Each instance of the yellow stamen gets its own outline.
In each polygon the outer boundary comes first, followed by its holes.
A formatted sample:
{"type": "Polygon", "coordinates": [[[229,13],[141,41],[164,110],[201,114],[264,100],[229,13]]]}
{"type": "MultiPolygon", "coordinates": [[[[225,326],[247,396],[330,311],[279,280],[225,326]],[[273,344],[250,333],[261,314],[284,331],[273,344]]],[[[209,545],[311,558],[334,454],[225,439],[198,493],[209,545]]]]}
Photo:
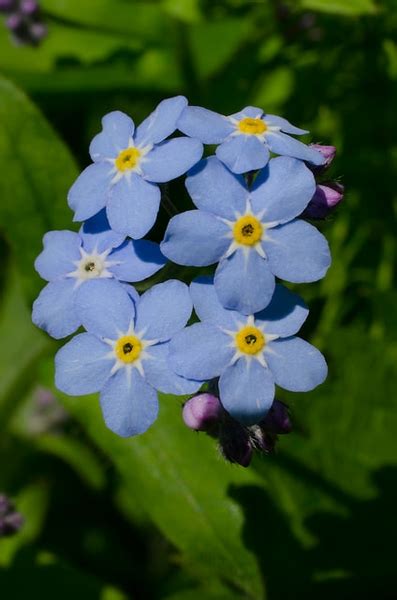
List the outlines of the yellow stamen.
{"type": "Polygon", "coordinates": [[[265,345],[265,338],[262,332],[257,328],[253,326],[244,327],[236,334],[235,339],[237,347],[241,352],[250,355],[254,355],[258,353],[262,350],[265,345]]]}
{"type": "Polygon", "coordinates": [[[255,135],[264,133],[267,129],[267,125],[262,119],[258,118],[254,118],[246,117],[239,121],[238,126],[241,133],[255,135]]]}
{"type": "Polygon", "coordinates": [[[233,233],[234,239],[237,243],[250,246],[254,245],[261,240],[263,233],[263,226],[259,220],[252,215],[245,215],[238,219],[235,223],[233,229],[233,233]]]}
{"type": "Polygon", "coordinates": [[[120,152],[118,156],[115,161],[115,165],[119,171],[123,172],[127,170],[132,169],[137,166],[141,156],[140,150],[134,147],[130,147],[120,152]]]}
{"type": "Polygon", "coordinates": [[[127,335],[122,337],[117,340],[115,347],[115,352],[118,359],[125,363],[131,363],[138,359],[142,349],[142,344],[139,338],[135,336],[131,335],[127,335]]]}

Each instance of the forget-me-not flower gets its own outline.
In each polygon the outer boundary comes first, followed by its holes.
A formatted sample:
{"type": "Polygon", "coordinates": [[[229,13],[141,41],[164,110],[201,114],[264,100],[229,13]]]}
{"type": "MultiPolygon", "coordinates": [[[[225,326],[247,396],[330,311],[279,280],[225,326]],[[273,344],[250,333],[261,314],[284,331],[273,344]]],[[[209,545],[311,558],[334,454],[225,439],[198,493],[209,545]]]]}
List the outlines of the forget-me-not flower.
{"type": "MultiPolygon", "coordinates": [[[[44,249],[35,262],[36,269],[43,279],[49,282],[43,289],[34,303],[32,319],[35,324],[46,331],[53,337],[59,339],[71,334],[82,324],[74,305],[76,294],[80,286],[93,279],[99,279],[101,283],[107,279],[112,278],[121,282],[136,282],[141,281],[152,275],[164,266],[166,261],[157,244],[146,240],[133,240],[125,241],[125,236],[116,233],[109,229],[105,214],[103,210],[98,215],[87,221],[78,233],[70,231],[51,231],[44,235],[44,249]]],[[[133,287],[129,286],[130,295],[138,297],[133,287]]]]}
{"type": "Polygon", "coordinates": [[[188,102],[182,95],[161,101],[154,112],[135,129],[134,123],[130,117],[119,111],[110,112],[102,120],[103,130],[91,140],[90,155],[94,162],[83,171],[69,191],[68,200],[70,206],[75,212],[74,221],[82,221],[88,219],[105,207],[110,224],[112,229],[136,239],[143,237],[151,228],[155,222],[159,207],[161,194],[157,183],[167,182],[183,174],[201,158],[203,149],[201,142],[195,139],[184,137],[165,139],[175,131],[177,120],[188,102]]]}
{"type": "Polygon", "coordinates": [[[62,391],[73,396],[100,392],[100,400],[105,422],[111,430],[121,436],[126,437],[144,432],[155,421],[158,411],[158,402],[156,390],[166,393],[182,395],[196,392],[201,382],[190,381],[175,374],[168,366],[169,340],[186,325],[192,310],[192,303],[187,286],[180,281],[172,280],[154,286],[134,302],[123,288],[112,281],[93,280],[80,288],[76,298],[76,310],[87,333],[78,334],[56,354],[56,386],[62,391]]]}
{"type": "Polygon", "coordinates": [[[221,303],[227,308],[234,309],[246,314],[258,312],[267,306],[272,298],[276,276],[287,281],[298,283],[316,281],[324,276],[330,264],[330,254],[327,240],[312,225],[296,217],[302,213],[315,192],[315,181],[312,173],[302,161],[288,157],[276,157],[259,173],[250,191],[242,176],[232,174],[216,157],[211,157],[200,162],[192,171],[186,181],[186,186],[198,210],[191,210],[175,216],[170,221],[161,246],[162,253],[175,263],[190,266],[206,266],[219,262],[215,275],[215,287],[221,303]]]}
{"type": "Polygon", "coordinates": [[[324,381],[327,374],[327,367],[323,356],[316,348],[295,335],[307,317],[308,310],[300,298],[282,286],[277,285],[272,301],[266,309],[256,314],[248,316],[223,308],[218,299],[211,278],[198,278],[190,286],[195,311],[202,322],[189,326],[174,337],[170,345],[170,364],[178,374],[191,379],[208,380],[219,377],[219,392],[222,405],[235,419],[247,424],[253,424],[261,421],[271,406],[275,395],[275,384],[287,390],[300,392],[309,391],[324,381]]]}
{"type": "Polygon", "coordinates": [[[321,153],[287,134],[304,134],[308,132],[292,125],[286,119],[270,114],[266,114],[259,108],[248,106],[241,111],[229,116],[224,116],[204,108],[193,106],[187,106],[182,113],[178,121],[178,127],[182,132],[207,144],[219,144],[216,150],[217,157],[232,171],[239,174],[262,168],[266,165],[269,160],[270,152],[281,155],[290,156],[319,165],[323,164],[325,160],[321,153]]]}

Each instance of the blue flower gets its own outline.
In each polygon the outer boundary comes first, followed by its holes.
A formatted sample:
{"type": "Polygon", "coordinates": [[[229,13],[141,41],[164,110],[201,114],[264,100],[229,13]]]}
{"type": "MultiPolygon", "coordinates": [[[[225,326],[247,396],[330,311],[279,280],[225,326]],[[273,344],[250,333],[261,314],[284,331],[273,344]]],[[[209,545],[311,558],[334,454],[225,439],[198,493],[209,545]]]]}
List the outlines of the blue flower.
{"type": "Polygon", "coordinates": [[[286,134],[304,134],[308,132],[292,125],[286,119],[270,114],[264,114],[260,108],[247,106],[241,111],[230,116],[224,116],[204,108],[193,106],[189,106],[184,109],[178,122],[178,127],[182,132],[207,144],[220,144],[216,150],[217,157],[232,171],[239,174],[262,168],[268,163],[270,152],[281,155],[294,157],[318,165],[324,164],[325,158],[315,149],[311,148],[286,134]]]}
{"type": "Polygon", "coordinates": [[[100,400],[105,422],[111,430],[121,436],[126,437],[144,432],[155,421],[158,411],[158,402],[156,390],[172,394],[187,394],[195,392],[200,386],[200,382],[190,381],[175,374],[168,366],[169,339],[184,327],[192,312],[192,303],[187,286],[181,282],[173,280],[154,286],[134,303],[124,289],[113,281],[91,280],[78,290],[75,305],[80,321],[88,332],[77,335],[56,354],[56,384],[59,390],[73,396],[100,392],[100,400]]]}
{"type": "Polygon", "coordinates": [[[178,374],[185,377],[204,381],[219,377],[220,399],[225,409],[236,419],[246,424],[259,423],[271,406],[275,395],[275,384],[287,390],[301,392],[310,391],[325,380],[327,373],[327,367],[323,356],[316,348],[295,335],[307,317],[308,310],[300,298],[282,286],[277,285],[272,301],[266,309],[254,315],[245,316],[238,312],[225,309],[221,306],[210,278],[199,278],[191,284],[191,293],[195,310],[202,322],[189,326],[173,338],[170,345],[170,364],[178,374]]]}
{"type": "Polygon", "coordinates": [[[177,120],[188,101],[182,95],[160,102],[154,112],[135,130],[134,122],[125,114],[119,111],[109,113],[102,120],[103,130],[91,141],[90,154],[94,162],[83,171],[69,191],[68,200],[70,206],[75,212],[74,221],[82,221],[88,219],[105,207],[112,230],[137,239],[143,237],[152,227],[156,219],[160,202],[160,190],[156,183],[167,182],[183,174],[200,159],[203,151],[202,145],[198,140],[182,137],[163,141],[175,131],[177,120]]]}
{"type": "Polygon", "coordinates": [[[219,262],[215,275],[215,287],[221,303],[227,308],[234,309],[246,314],[255,313],[265,308],[272,298],[275,284],[275,276],[294,283],[312,282],[324,276],[330,264],[330,254],[326,239],[313,226],[302,220],[296,218],[306,207],[314,193],[315,183],[313,175],[303,162],[289,157],[274,158],[259,174],[249,192],[242,176],[234,175],[214,156],[202,161],[195,167],[186,181],[187,188],[198,209],[179,214],[170,220],[161,248],[163,254],[176,263],[189,266],[206,266],[219,262]]]}
{"type": "MultiPolygon", "coordinates": [[[[88,281],[96,278],[100,280],[99,285],[111,278],[124,282],[135,282],[143,280],[152,275],[164,266],[166,261],[157,244],[146,240],[124,241],[125,237],[110,230],[103,210],[98,215],[87,221],[78,233],[70,231],[50,231],[44,237],[44,251],[36,258],[35,267],[41,277],[49,282],[34,302],[32,319],[35,324],[46,331],[53,337],[59,339],[71,334],[82,324],[74,305],[77,290],[88,281]]],[[[132,298],[137,295],[133,287],[128,286],[132,298]]]]}

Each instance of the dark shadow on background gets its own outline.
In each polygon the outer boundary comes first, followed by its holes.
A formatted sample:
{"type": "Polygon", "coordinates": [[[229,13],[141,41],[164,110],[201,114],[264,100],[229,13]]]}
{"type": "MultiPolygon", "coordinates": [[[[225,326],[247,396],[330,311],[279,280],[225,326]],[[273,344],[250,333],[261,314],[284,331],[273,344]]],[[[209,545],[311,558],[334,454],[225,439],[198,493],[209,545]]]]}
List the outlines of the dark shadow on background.
{"type": "Polygon", "coordinates": [[[397,467],[386,467],[374,473],[373,480],[379,492],[377,498],[367,501],[359,501],[350,496],[344,495],[344,506],[348,512],[347,517],[321,511],[307,519],[304,525],[319,542],[313,547],[306,550],[292,532],[287,517],[267,494],[264,490],[256,486],[233,486],[230,490],[230,496],[241,505],[245,516],[243,539],[246,546],[256,555],[265,583],[268,600],[295,599],[320,599],[325,600],[367,598],[391,600],[397,598],[396,579],[396,552],[397,522],[395,515],[397,503],[397,467]]]}

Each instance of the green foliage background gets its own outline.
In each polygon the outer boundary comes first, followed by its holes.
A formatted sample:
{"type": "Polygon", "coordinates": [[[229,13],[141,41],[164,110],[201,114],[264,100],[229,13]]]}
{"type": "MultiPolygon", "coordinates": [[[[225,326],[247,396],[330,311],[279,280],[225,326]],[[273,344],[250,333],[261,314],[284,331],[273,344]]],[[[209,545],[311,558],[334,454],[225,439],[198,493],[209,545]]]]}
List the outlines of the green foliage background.
{"type": "MultiPolygon", "coordinates": [[[[397,140],[397,7],[394,0],[291,0],[285,12],[276,0],[170,0],[138,2],[123,0],[41,0],[50,34],[39,48],[14,47],[4,27],[0,33],[0,425],[0,489],[13,497],[27,522],[17,537],[0,540],[0,590],[5,600],[26,598],[104,600],[142,599],[189,600],[337,598],[395,598],[395,555],[397,483],[396,432],[397,296],[394,283],[397,140]],[[181,399],[162,397],[160,420],[142,437],[123,441],[104,428],[96,398],[57,397],[68,417],[55,427],[61,407],[43,415],[37,407],[41,386],[52,388],[54,343],[30,324],[30,305],[42,284],[31,266],[47,230],[73,227],[65,196],[79,169],[88,164],[88,144],[105,112],[122,109],[139,121],[164,97],[181,93],[195,103],[227,114],[253,103],[311,130],[313,140],[339,147],[330,175],[341,178],[347,189],[344,205],[321,228],[330,241],[334,262],[325,281],[298,288],[312,309],[304,334],[323,350],[331,367],[327,383],[310,394],[281,395],[292,407],[296,431],[281,440],[275,457],[257,457],[247,471],[222,462],[212,440],[185,429],[180,418],[181,399]]],[[[184,189],[171,185],[169,192],[176,204],[184,202],[184,189]]],[[[160,240],[167,219],[165,211],[151,236],[160,240]]]]}

